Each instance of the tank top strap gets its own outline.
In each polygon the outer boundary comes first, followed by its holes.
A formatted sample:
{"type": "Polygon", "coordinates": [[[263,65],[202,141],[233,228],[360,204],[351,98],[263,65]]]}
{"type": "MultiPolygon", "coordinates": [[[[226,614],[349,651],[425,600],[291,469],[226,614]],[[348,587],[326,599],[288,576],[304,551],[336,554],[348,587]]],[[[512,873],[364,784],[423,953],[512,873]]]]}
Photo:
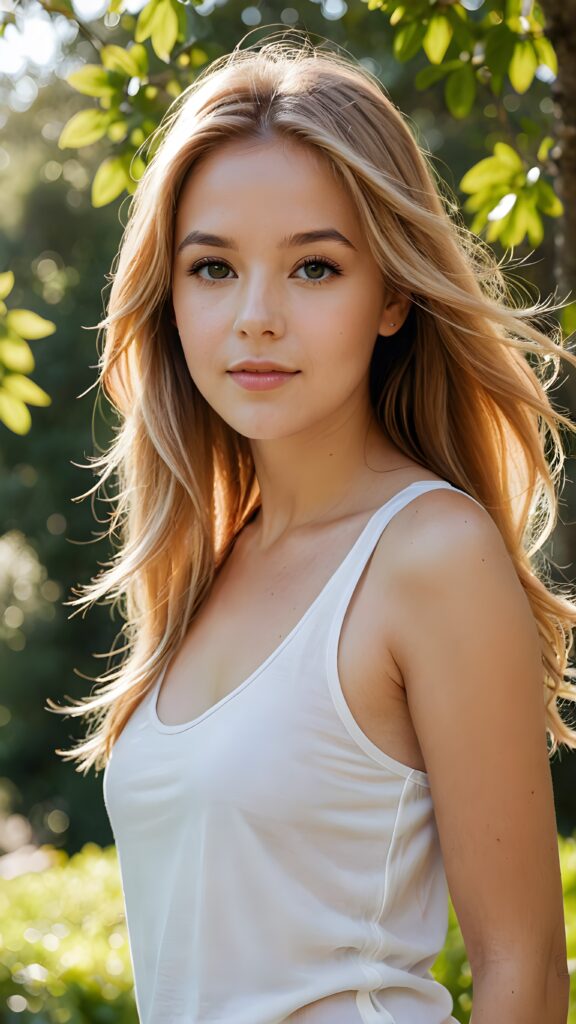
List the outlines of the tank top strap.
{"type": "Polygon", "coordinates": [[[376,545],[383,531],[395,514],[417,497],[428,491],[439,489],[450,489],[463,493],[482,508],[481,503],[463,490],[456,487],[446,480],[424,480],[413,482],[401,490],[376,511],[367,524],[352,552],[353,558],[345,560],[341,568],[344,570],[344,579],[340,578],[338,582],[339,606],[345,608],[376,545]]]}

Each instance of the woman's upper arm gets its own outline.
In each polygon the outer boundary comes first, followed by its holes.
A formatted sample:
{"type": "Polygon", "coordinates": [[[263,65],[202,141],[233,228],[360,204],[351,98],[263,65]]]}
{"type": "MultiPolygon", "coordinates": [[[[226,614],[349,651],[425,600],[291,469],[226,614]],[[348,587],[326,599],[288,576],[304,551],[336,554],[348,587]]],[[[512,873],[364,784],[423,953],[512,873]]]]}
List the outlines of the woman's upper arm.
{"type": "Polygon", "coordinates": [[[540,640],[531,608],[500,534],[490,515],[463,495],[436,491],[425,493],[409,505],[413,514],[404,517],[399,553],[387,582],[394,595],[394,620],[387,623],[392,654],[402,673],[411,717],[426,764],[449,889],[471,966],[479,974],[491,961],[516,960],[546,973],[554,963],[559,973],[566,972],[565,929],[554,800],[546,740],[543,676],[540,640]]]}

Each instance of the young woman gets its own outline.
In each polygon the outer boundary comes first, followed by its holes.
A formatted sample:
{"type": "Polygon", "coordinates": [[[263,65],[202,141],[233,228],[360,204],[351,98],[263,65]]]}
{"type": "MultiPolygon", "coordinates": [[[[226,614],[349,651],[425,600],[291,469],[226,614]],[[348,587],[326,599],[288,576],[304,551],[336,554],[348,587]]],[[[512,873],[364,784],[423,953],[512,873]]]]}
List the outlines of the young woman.
{"type": "Polygon", "coordinates": [[[557,711],[556,698],[575,699],[567,664],[576,612],[573,595],[555,593],[537,573],[533,558],[553,526],[562,453],[558,427],[575,425],[549,402],[550,369],[576,358],[533,321],[540,308],[514,309],[495,261],[443,203],[424,155],[378,81],[344,55],[275,38],[218,59],[181,95],[161,126],[157,146],[135,193],[110,294],[100,382],[123,418],[113,446],[96,464],[121,482],[110,533],[121,527],[119,555],[72,604],[86,605],[110,593],[123,602],[128,657],[94,697],[57,710],[98,718],[98,727],[71,753],[83,770],[105,764],[104,795],[119,853],[138,1010],[144,1024],[454,1024],[452,997],[429,971],[446,938],[449,888],[473,973],[473,1024],[565,1024],[568,1000],[565,932],[549,754],[576,737],[557,711]],[[544,451],[549,441],[557,459],[553,469],[544,451]]]}

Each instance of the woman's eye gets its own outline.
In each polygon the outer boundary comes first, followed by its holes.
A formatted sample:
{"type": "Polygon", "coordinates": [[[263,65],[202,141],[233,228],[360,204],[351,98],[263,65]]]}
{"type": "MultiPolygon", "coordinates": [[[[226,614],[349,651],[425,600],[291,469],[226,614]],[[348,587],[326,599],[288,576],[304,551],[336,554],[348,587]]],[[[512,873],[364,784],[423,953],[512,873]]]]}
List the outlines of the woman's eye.
{"type": "MultiPolygon", "coordinates": [[[[226,263],[210,259],[203,259],[187,270],[187,276],[196,276],[205,284],[211,285],[221,281],[230,279],[225,275],[231,269],[226,263]],[[204,268],[216,269],[216,276],[204,276],[199,273],[204,268]]],[[[318,269],[322,271],[326,269],[330,271],[330,275],[321,277],[313,276],[305,276],[304,280],[312,284],[322,284],[333,276],[341,275],[342,271],[337,264],[325,258],[316,258],[312,257],[305,260],[296,270],[311,268],[314,275],[318,269]]]]}
{"type": "Polygon", "coordinates": [[[213,278],[207,278],[200,276],[199,271],[205,267],[213,267],[222,268],[225,270],[231,269],[227,265],[221,262],[212,260],[203,260],[192,266],[186,273],[190,276],[198,276],[204,283],[213,283],[218,280],[223,280],[227,278],[219,276],[213,278]]]}
{"type": "Polygon", "coordinates": [[[323,258],[310,258],[305,260],[298,269],[305,269],[312,268],[315,270],[318,268],[331,270],[329,276],[320,278],[315,277],[309,278],[311,277],[304,278],[311,283],[323,283],[328,280],[333,276],[338,276],[341,272],[340,268],[334,263],[323,258]]]}

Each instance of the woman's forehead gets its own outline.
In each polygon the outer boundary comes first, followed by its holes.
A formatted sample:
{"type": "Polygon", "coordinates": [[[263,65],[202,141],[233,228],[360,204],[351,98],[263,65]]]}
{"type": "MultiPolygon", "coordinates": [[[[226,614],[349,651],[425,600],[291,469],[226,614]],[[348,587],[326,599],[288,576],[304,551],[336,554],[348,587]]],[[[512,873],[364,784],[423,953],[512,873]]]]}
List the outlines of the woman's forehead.
{"type": "Polygon", "coordinates": [[[226,144],[202,158],[201,162],[190,169],[180,192],[177,207],[177,222],[202,221],[202,225],[194,223],[193,228],[205,227],[206,216],[211,217],[210,229],[226,235],[232,232],[232,222],[242,224],[255,218],[273,221],[282,235],[309,225],[311,216],[318,227],[330,224],[337,218],[340,232],[348,237],[358,225],[355,206],[343,186],[334,175],[327,173],[326,164],[310,148],[297,145],[269,142],[257,144],[252,139],[249,144],[226,144]],[[214,220],[218,221],[220,232],[214,224],[214,220]]]}

